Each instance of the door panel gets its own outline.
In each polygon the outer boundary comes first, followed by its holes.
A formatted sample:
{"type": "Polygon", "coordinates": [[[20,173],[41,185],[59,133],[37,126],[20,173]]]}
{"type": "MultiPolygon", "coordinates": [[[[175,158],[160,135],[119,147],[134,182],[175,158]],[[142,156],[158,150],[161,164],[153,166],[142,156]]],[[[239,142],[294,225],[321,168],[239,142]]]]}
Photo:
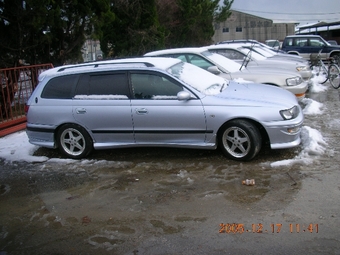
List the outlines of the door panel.
{"type": "Polygon", "coordinates": [[[86,127],[92,134],[98,146],[103,148],[105,147],[104,143],[118,145],[122,143],[135,143],[134,139],[132,122],[130,94],[127,79],[127,74],[124,72],[117,73],[112,72],[108,73],[99,73],[91,75],[85,75],[81,78],[76,90],[76,94],[73,100],[73,114],[77,122],[86,127]]]}
{"type": "Polygon", "coordinates": [[[179,101],[177,98],[177,92],[184,90],[182,86],[172,81],[166,77],[153,74],[146,74],[136,73],[131,75],[131,81],[135,97],[131,102],[132,111],[136,143],[147,144],[161,144],[165,143],[184,144],[196,144],[205,142],[206,124],[204,110],[200,101],[197,97],[187,101],[179,101]]]}

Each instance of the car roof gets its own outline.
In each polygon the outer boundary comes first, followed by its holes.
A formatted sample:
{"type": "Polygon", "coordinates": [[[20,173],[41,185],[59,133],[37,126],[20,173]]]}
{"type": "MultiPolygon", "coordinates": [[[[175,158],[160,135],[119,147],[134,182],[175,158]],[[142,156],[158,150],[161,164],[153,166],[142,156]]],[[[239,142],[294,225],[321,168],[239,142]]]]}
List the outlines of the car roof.
{"type": "Polygon", "coordinates": [[[241,43],[260,43],[259,41],[252,39],[237,39],[235,40],[228,40],[219,42],[216,44],[226,44],[241,43]]]}
{"type": "Polygon", "coordinates": [[[317,37],[318,38],[322,36],[316,35],[311,35],[305,34],[307,35],[290,35],[286,36],[286,38],[293,37],[317,37]]]}
{"type": "Polygon", "coordinates": [[[245,44],[239,43],[233,43],[231,44],[221,44],[206,46],[205,47],[209,49],[220,49],[229,48],[236,49],[241,47],[245,44]]]}
{"type": "Polygon", "coordinates": [[[73,65],[66,65],[53,68],[49,69],[42,73],[42,76],[56,76],[70,74],[99,71],[105,71],[118,69],[122,69],[133,68],[133,69],[140,68],[158,69],[165,70],[174,65],[182,61],[178,59],[157,57],[159,58],[151,57],[139,57],[137,58],[131,58],[108,60],[91,62],[73,65]]]}
{"type": "Polygon", "coordinates": [[[188,47],[184,48],[175,48],[167,49],[156,51],[146,53],[144,56],[156,56],[166,54],[184,53],[200,53],[204,51],[207,51],[207,49],[202,47],[188,47]]]}

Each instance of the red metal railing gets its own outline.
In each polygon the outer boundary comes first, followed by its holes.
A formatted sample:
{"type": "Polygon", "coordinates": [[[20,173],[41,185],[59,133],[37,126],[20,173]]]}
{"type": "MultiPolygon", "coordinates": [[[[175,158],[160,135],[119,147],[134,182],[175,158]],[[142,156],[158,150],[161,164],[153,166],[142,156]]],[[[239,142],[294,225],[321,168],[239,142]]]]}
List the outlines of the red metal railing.
{"type": "Polygon", "coordinates": [[[32,65],[16,67],[12,68],[0,69],[0,86],[1,84],[0,93],[0,137],[25,128],[26,127],[25,104],[27,100],[38,83],[38,77],[41,72],[48,69],[53,68],[53,64],[43,64],[41,65],[32,65]]]}

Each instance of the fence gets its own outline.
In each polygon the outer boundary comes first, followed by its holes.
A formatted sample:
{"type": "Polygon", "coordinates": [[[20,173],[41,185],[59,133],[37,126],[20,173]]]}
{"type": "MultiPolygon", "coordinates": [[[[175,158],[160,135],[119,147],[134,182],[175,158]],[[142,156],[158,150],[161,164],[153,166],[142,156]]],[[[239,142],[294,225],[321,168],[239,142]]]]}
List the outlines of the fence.
{"type": "Polygon", "coordinates": [[[41,65],[33,65],[16,67],[12,68],[0,69],[0,86],[1,84],[0,93],[0,137],[25,128],[26,127],[25,104],[27,100],[38,83],[38,77],[41,72],[48,69],[53,68],[53,64],[43,64],[41,65]]]}

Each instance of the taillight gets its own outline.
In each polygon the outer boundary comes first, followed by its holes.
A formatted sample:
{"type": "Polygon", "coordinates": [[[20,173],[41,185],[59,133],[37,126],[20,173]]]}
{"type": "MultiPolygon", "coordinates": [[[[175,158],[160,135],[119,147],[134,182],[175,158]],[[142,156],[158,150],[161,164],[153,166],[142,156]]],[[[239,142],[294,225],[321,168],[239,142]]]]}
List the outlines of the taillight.
{"type": "Polygon", "coordinates": [[[24,109],[26,116],[29,110],[29,105],[25,104],[25,105],[24,109]]]}

